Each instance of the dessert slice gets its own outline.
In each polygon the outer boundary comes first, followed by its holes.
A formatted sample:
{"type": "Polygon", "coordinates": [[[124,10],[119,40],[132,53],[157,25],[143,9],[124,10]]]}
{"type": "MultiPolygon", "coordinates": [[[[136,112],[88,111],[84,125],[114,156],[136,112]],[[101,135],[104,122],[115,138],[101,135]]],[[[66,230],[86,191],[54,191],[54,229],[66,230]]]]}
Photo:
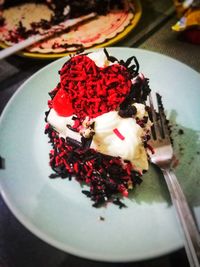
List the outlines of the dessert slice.
{"type": "Polygon", "coordinates": [[[56,87],[50,92],[51,100],[48,101],[49,109],[46,113],[46,126],[45,133],[49,136],[52,147],[50,154],[50,164],[54,172],[49,178],[54,178],[59,177],[72,179],[74,176],[79,182],[88,184],[88,190],[83,191],[94,203],[96,207],[108,201],[112,201],[121,207],[123,204],[116,194],[121,193],[122,196],[128,196],[128,191],[133,188],[136,184],[140,184],[142,175],[148,168],[147,143],[150,137],[150,131],[151,123],[148,113],[148,107],[145,102],[150,91],[148,84],[148,80],[139,72],[139,64],[134,56],[124,61],[109,55],[106,49],[96,52],[85,54],[81,54],[71,57],[63,66],[59,72],[60,76],[60,81],[56,87]]]}

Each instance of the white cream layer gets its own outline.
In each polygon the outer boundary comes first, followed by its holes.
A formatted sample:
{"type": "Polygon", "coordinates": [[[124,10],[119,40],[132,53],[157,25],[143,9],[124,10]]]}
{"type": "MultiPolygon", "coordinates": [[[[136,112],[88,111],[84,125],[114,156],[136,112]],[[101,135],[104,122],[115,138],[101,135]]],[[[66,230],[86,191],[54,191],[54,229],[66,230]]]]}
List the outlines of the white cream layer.
{"type": "MultiPolygon", "coordinates": [[[[137,124],[135,119],[131,118],[122,118],[119,116],[117,111],[112,111],[97,117],[93,119],[95,127],[94,128],[95,134],[92,142],[91,147],[104,154],[107,154],[113,156],[118,156],[125,160],[130,160],[137,169],[148,170],[148,162],[146,152],[143,145],[142,141],[142,137],[145,135],[151,124],[149,121],[144,129],[137,124]],[[124,138],[124,140],[121,139],[115,134],[114,129],[117,129],[124,138]]],[[[68,117],[62,117],[58,115],[54,109],[51,109],[48,117],[48,121],[55,129],[59,133],[60,137],[66,138],[68,136],[75,139],[79,141],[81,140],[81,135],[69,129],[66,125],[69,124],[72,126],[74,124],[74,120],[72,120],[72,116],[68,117]]],[[[141,115],[145,110],[142,104],[138,104],[137,108],[142,107],[137,113],[141,115]]]]}

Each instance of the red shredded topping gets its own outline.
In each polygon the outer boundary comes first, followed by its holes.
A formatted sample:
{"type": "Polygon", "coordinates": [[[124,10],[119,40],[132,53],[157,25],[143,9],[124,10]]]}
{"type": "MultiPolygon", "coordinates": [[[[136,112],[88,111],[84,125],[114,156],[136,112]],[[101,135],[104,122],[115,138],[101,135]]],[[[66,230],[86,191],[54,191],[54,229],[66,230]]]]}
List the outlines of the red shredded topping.
{"type": "Polygon", "coordinates": [[[114,130],[113,128],[113,131],[117,136],[119,139],[124,140],[125,138],[119,131],[116,127],[114,130]]]}
{"type": "Polygon", "coordinates": [[[75,119],[74,121],[74,125],[72,126],[74,129],[78,129],[81,124],[79,119],[75,119]]]}
{"type": "Polygon", "coordinates": [[[123,65],[116,64],[103,68],[99,68],[91,59],[84,55],[79,55],[72,58],[64,65],[60,71],[60,81],[59,88],[53,89],[58,91],[55,98],[53,100],[53,108],[60,114],[71,114],[72,110],[75,115],[81,119],[85,118],[87,116],[93,118],[110,111],[115,110],[124,99],[130,90],[131,86],[131,78],[129,73],[123,65]],[[65,95],[61,101],[58,98],[63,96],[58,92],[60,91],[65,91],[65,95]]]}

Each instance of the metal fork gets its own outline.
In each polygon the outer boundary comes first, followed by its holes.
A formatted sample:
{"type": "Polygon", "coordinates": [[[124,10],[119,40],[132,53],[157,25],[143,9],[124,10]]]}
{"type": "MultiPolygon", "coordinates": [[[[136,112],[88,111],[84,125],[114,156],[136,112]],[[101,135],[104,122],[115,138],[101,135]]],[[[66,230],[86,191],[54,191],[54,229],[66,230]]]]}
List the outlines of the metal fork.
{"type": "Polygon", "coordinates": [[[151,139],[149,143],[153,148],[154,152],[150,156],[150,161],[156,165],[160,168],[163,174],[171,196],[172,202],[176,210],[184,235],[184,240],[185,248],[188,259],[190,266],[195,267],[200,267],[200,237],[199,232],[188,204],[186,198],[176,177],[171,167],[173,160],[173,150],[170,137],[169,126],[165,115],[161,97],[157,92],[156,94],[157,105],[158,107],[158,112],[156,112],[153,104],[152,95],[149,96],[149,103],[150,105],[153,124],[151,132],[151,139]]]}

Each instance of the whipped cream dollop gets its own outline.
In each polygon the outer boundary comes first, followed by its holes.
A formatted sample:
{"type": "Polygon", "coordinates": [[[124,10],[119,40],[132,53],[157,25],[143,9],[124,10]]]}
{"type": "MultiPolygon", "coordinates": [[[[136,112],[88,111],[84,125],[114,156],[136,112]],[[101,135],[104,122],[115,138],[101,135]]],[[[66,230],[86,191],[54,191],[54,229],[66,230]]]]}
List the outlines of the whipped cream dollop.
{"type": "Polygon", "coordinates": [[[111,62],[107,59],[107,58],[104,52],[102,51],[104,50],[100,50],[100,51],[89,53],[87,56],[92,60],[93,60],[98,67],[105,67],[109,66],[113,64],[116,64],[111,62]]]}
{"type": "Polygon", "coordinates": [[[148,162],[142,139],[146,132],[145,133],[144,129],[137,124],[135,119],[131,118],[122,118],[119,116],[117,111],[112,111],[99,116],[95,120],[95,125],[94,129],[95,133],[91,146],[91,147],[104,154],[107,154],[113,156],[118,156],[125,160],[129,160],[137,169],[144,170],[148,170],[148,162]]]}
{"type": "MultiPolygon", "coordinates": [[[[148,170],[148,160],[146,151],[144,147],[143,140],[144,137],[150,129],[151,123],[144,105],[140,103],[134,103],[137,112],[133,117],[127,118],[123,118],[119,116],[118,111],[111,111],[103,114],[92,119],[92,122],[94,122],[94,133],[92,142],[90,147],[101,153],[116,157],[120,157],[124,160],[129,160],[132,164],[135,169],[140,170],[148,170]],[[147,118],[147,122],[141,127],[137,122],[138,118],[140,120],[145,117],[147,118]]],[[[47,120],[59,134],[59,136],[65,138],[70,137],[79,141],[81,140],[81,135],[79,132],[75,132],[69,129],[68,125],[73,126],[74,124],[73,116],[64,117],[58,115],[56,111],[51,107],[47,120]]],[[[115,63],[109,62],[104,52],[97,52],[91,53],[87,56],[93,60],[98,67],[105,67],[115,63]]]]}

